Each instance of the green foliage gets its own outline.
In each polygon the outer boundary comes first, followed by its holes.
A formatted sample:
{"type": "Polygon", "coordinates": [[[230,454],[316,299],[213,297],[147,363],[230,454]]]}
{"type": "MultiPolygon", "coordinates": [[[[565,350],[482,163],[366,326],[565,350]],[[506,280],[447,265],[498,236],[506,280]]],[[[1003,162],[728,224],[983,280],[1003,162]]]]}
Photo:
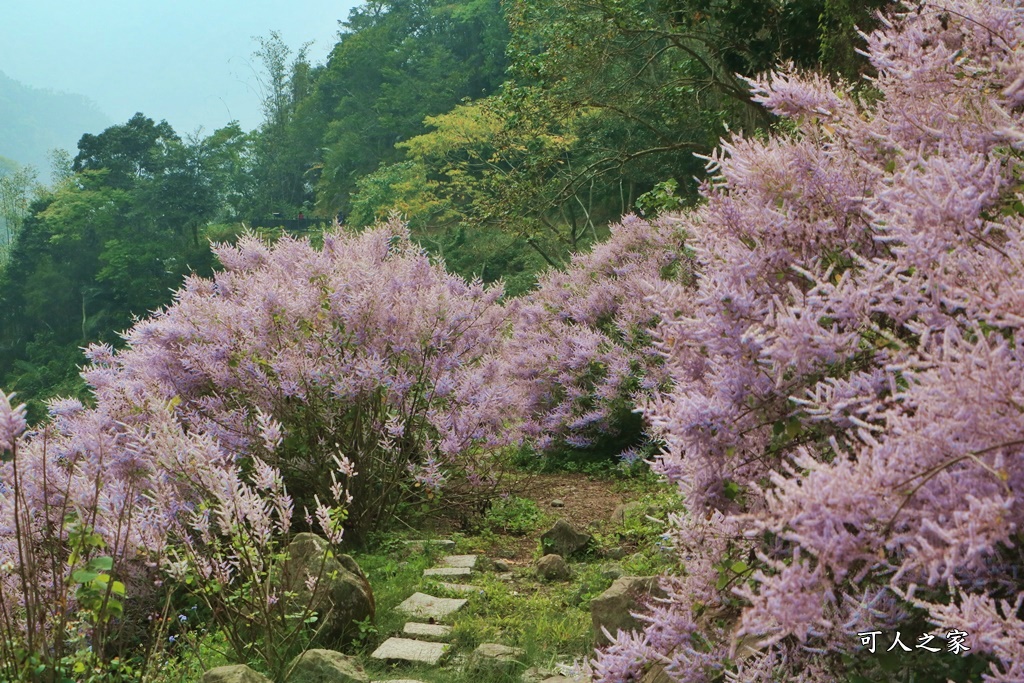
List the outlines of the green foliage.
{"type": "Polygon", "coordinates": [[[467,97],[476,98],[496,91],[504,75],[507,32],[497,0],[461,0],[455,3],[440,3],[433,0],[402,0],[384,6],[372,2],[354,9],[343,26],[343,32],[307,103],[299,108],[296,126],[320,129],[320,137],[312,142],[325,149],[322,157],[314,157],[322,164],[317,189],[317,206],[327,214],[350,209],[349,196],[357,190],[356,180],[375,171],[383,163],[399,161],[402,155],[393,145],[423,132],[425,117],[443,114],[467,97]]]}
{"type": "Polygon", "coordinates": [[[674,178],[656,184],[652,190],[637,197],[636,208],[645,215],[654,216],[662,213],[680,210],[685,204],[684,200],[677,196],[678,183],[674,178]]]}
{"type": "Polygon", "coordinates": [[[256,39],[260,47],[253,53],[263,66],[259,80],[264,116],[263,126],[249,137],[247,151],[254,158],[247,168],[251,183],[247,206],[241,207],[244,217],[265,217],[275,212],[286,212],[289,216],[312,203],[312,185],[308,174],[312,169],[310,127],[296,124],[300,105],[311,93],[316,73],[307,58],[308,42],[294,51],[285,44],[277,32],[271,32],[268,37],[256,39]]]}
{"type": "Polygon", "coordinates": [[[543,513],[534,501],[516,496],[496,499],[484,515],[484,524],[492,530],[508,534],[519,536],[527,534],[535,530],[544,518],[543,513]]]}
{"type": "Polygon", "coordinates": [[[36,171],[30,167],[20,167],[0,156],[0,269],[7,261],[27,215],[32,194],[36,188],[36,171]]]}
{"type": "Polygon", "coordinates": [[[204,273],[212,267],[212,256],[200,237],[206,223],[220,210],[226,199],[215,187],[215,180],[229,162],[237,137],[233,131],[219,132],[210,140],[181,141],[166,122],[156,123],[138,113],[124,125],[114,126],[97,135],[84,135],[72,166],[75,172],[51,189],[39,189],[26,210],[5,266],[0,271],[0,381],[28,402],[34,422],[43,416],[43,400],[58,394],[81,396],[84,392],[76,370],[83,361],[79,348],[93,341],[120,343],[118,332],[128,327],[133,319],[170,302],[170,292],[181,283],[183,275],[194,269],[204,273]]]}

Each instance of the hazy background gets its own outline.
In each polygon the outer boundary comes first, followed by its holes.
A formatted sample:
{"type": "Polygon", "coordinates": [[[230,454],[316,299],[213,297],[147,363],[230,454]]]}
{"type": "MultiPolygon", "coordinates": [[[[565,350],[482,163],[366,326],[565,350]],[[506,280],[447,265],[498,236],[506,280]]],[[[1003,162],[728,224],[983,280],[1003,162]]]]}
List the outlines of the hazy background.
{"type": "Polygon", "coordinates": [[[296,48],[306,41],[315,41],[308,54],[312,63],[322,63],[335,42],[339,20],[345,19],[356,0],[179,0],[158,2],[150,0],[34,0],[0,0],[0,72],[28,86],[84,95],[95,102],[107,123],[124,123],[138,110],[156,120],[165,119],[182,135],[201,127],[208,133],[236,118],[247,131],[261,122],[258,67],[251,54],[257,45],[253,39],[277,29],[286,43],[296,48]]]}

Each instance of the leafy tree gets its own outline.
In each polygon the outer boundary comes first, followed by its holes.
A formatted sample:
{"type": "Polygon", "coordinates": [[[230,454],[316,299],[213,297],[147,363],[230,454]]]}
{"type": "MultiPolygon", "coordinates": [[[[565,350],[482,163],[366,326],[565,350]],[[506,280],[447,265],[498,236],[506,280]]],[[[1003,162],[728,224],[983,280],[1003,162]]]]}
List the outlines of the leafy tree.
{"type": "MultiPolygon", "coordinates": [[[[824,41],[845,34],[854,20],[869,26],[873,9],[886,3],[882,0],[852,8],[818,0],[739,2],[728,0],[686,0],[667,4],[658,0],[538,1],[518,0],[509,4],[511,80],[489,108],[501,120],[492,155],[482,157],[492,181],[479,183],[476,214],[534,236],[547,235],[557,260],[577,249],[581,233],[633,210],[636,198],[661,182],[672,181],[685,201],[696,199],[694,178],[703,175],[702,163],[694,154],[709,154],[725,127],[749,132],[771,123],[771,116],[751,98],[744,76],[753,76],[785,59],[803,68],[833,68],[832,62],[821,65],[824,41]],[[544,140],[559,140],[558,146],[538,144],[544,140]]],[[[852,65],[852,40],[841,45],[832,39],[828,59],[852,65]]],[[[441,169],[462,169],[467,162],[451,153],[441,169]]]]}
{"type": "Polygon", "coordinates": [[[109,173],[104,183],[113,188],[128,189],[141,179],[153,176],[163,170],[166,162],[164,153],[168,146],[181,140],[165,120],[158,123],[137,112],[126,124],[111,126],[98,135],[84,134],[79,142],[78,152],[73,161],[73,172],[106,169],[109,173]]]}
{"type": "Polygon", "coordinates": [[[222,222],[237,220],[253,215],[254,207],[258,206],[258,188],[255,170],[257,163],[254,142],[256,135],[244,132],[236,120],[201,140],[199,153],[210,184],[216,196],[216,208],[212,219],[222,222]]]}
{"type": "Polygon", "coordinates": [[[263,125],[251,136],[251,146],[254,162],[249,168],[255,187],[250,198],[252,203],[245,208],[246,215],[263,217],[273,212],[292,212],[312,202],[312,187],[308,175],[313,159],[307,146],[295,145],[294,135],[301,135],[294,122],[298,106],[310,93],[315,76],[307,57],[308,43],[303,45],[295,52],[285,44],[277,32],[271,32],[268,37],[257,39],[259,47],[254,54],[263,65],[261,84],[264,116],[263,125]]]}
{"type": "Polygon", "coordinates": [[[501,9],[495,0],[464,0],[447,4],[429,0],[400,0],[389,4],[370,2],[353,10],[309,101],[300,109],[300,119],[322,129],[323,156],[316,157],[321,166],[317,190],[317,206],[326,213],[350,210],[350,196],[355,192],[357,179],[376,170],[382,164],[400,160],[402,154],[393,146],[424,131],[424,117],[445,113],[465,98],[481,97],[495,91],[503,80],[505,68],[504,51],[507,35],[501,9]]]}
{"type": "Polygon", "coordinates": [[[37,174],[33,168],[13,166],[8,170],[0,169],[0,269],[6,263],[27,215],[31,199],[37,188],[36,181],[37,174]]]}
{"type": "MultiPolygon", "coordinates": [[[[75,382],[78,348],[91,341],[117,342],[117,332],[129,326],[134,318],[169,302],[169,293],[191,268],[208,269],[213,262],[199,236],[200,230],[219,208],[212,168],[226,152],[202,140],[182,141],[169,125],[137,114],[128,123],[112,127],[98,135],[85,135],[71,167],[76,171],[40,196],[30,207],[6,268],[0,271],[0,377],[30,400],[72,385],[81,392],[81,385],[75,382]]],[[[29,400],[32,419],[41,417],[41,403],[29,400]]],[[[233,136],[226,134],[220,142],[227,145],[233,136]]]]}

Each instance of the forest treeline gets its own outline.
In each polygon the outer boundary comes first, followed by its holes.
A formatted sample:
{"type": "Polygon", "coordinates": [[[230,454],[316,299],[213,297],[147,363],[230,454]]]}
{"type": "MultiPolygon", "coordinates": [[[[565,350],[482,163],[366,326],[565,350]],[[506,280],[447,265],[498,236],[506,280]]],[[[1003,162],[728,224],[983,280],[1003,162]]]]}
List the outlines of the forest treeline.
{"type": "Polygon", "coordinates": [[[744,77],[760,74],[781,62],[852,81],[867,68],[856,49],[854,26],[869,30],[885,1],[815,0],[398,0],[362,4],[341,23],[338,40],[325,64],[310,63],[305,46],[288,46],[275,32],[257,41],[265,117],[261,126],[247,133],[234,122],[209,134],[182,135],[152,112],[80,139],[75,157],[55,157],[51,186],[40,187],[29,170],[0,172],[0,384],[28,401],[34,419],[43,417],[42,400],[55,394],[87,396],[78,374],[82,347],[94,342],[116,343],[134,319],[167,304],[187,273],[209,274],[216,265],[208,242],[230,240],[249,222],[275,216],[337,218],[358,229],[397,213],[407,221],[414,238],[459,274],[506,282],[507,295],[529,290],[539,269],[566,265],[569,257],[606,236],[608,223],[631,211],[655,212],[695,202],[705,160],[727,129],[751,133],[775,125],[767,111],[753,100],[744,77]]]}

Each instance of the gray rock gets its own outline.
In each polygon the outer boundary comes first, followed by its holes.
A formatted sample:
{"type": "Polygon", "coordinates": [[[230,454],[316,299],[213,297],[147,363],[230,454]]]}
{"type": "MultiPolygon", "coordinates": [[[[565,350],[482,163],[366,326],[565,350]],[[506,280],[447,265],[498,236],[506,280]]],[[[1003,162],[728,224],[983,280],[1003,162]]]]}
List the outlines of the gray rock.
{"type": "Polygon", "coordinates": [[[496,671],[508,674],[521,664],[519,660],[525,655],[524,650],[495,643],[485,643],[478,646],[471,654],[467,665],[470,670],[479,672],[488,671],[496,671]]]}
{"type": "Polygon", "coordinates": [[[541,545],[545,553],[560,555],[564,558],[568,558],[574,554],[585,549],[591,541],[591,536],[576,530],[565,519],[559,519],[552,528],[541,536],[541,545]]]}
{"type": "Polygon", "coordinates": [[[532,667],[524,672],[522,678],[522,683],[590,683],[590,679],[583,676],[570,676],[566,674],[558,674],[557,670],[553,670],[536,667],[532,667]]]}
{"type": "Polygon", "coordinates": [[[521,677],[521,683],[539,683],[555,674],[553,670],[532,666],[524,671],[521,677]]]}
{"type": "Polygon", "coordinates": [[[403,628],[403,634],[415,639],[435,641],[445,641],[451,636],[452,627],[440,624],[433,624],[414,622],[407,622],[403,628]]]}
{"type": "Polygon", "coordinates": [[[272,683],[269,679],[245,665],[230,665],[215,668],[205,672],[202,677],[202,683],[272,683]]]}
{"type": "Polygon", "coordinates": [[[286,679],[288,683],[367,683],[369,678],[354,659],[334,650],[315,649],[309,650],[295,658],[289,665],[290,673],[286,679]]]}
{"type": "Polygon", "coordinates": [[[495,572],[503,573],[512,571],[512,567],[507,561],[498,559],[494,561],[493,566],[495,572]]]}
{"type": "Polygon", "coordinates": [[[375,659],[386,660],[397,660],[425,664],[433,666],[437,665],[440,660],[450,646],[446,644],[409,639],[392,637],[382,643],[370,656],[375,659]]]}
{"type": "Polygon", "coordinates": [[[459,568],[464,568],[473,569],[476,565],[478,557],[472,554],[470,555],[448,555],[440,559],[442,567],[459,568]]]}
{"type": "Polygon", "coordinates": [[[626,550],[620,547],[614,547],[608,549],[604,551],[603,556],[608,559],[617,560],[622,559],[627,555],[626,550]]]}
{"type": "Polygon", "coordinates": [[[636,501],[631,502],[618,505],[612,512],[610,519],[613,523],[619,524],[623,524],[626,518],[635,515],[642,505],[636,501]]]}
{"type": "Polygon", "coordinates": [[[571,575],[570,569],[563,558],[559,555],[555,554],[549,554],[537,560],[536,569],[538,577],[547,581],[555,581],[568,580],[571,575]]]}
{"type": "Polygon", "coordinates": [[[354,622],[375,617],[375,606],[372,589],[365,575],[351,557],[336,553],[328,541],[312,533],[299,533],[287,547],[288,558],[283,564],[281,574],[281,591],[294,593],[294,597],[289,598],[291,611],[301,611],[307,604],[319,613],[324,625],[318,636],[318,642],[333,644],[349,641],[360,633],[354,622]],[[306,576],[321,577],[312,593],[306,586],[306,576]]]}
{"type": "Polygon", "coordinates": [[[473,654],[478,657],[483,657],[502,660],[510,660],[524,655],[525,651],[519,648],[493,643],[483,643],[476,648],[473,654]]]}
{"type": "Polygon", "coordinates": [[[632,616],[631,612],[643,611],[643,602],[655,598],[663,598],[668,597],[658,584],[658,577],[621,577],[615,581],[609,589],[591,601],[591,609],[595,643],[600,646],[610,643],[603,632],[602,627],[607,629],[613,636],[620,630],[641,630],[644,626],[632,616]]]}
{"type": "Polygon", "coordinates": [[[472,573],[472,569],[465,567],[438,567],[434,568],[425,569],[423,573],[423,577],[435,577],[439,576],[448,577],[461,577],[470,576],[472,573]]]}
{"type": "Polygon", "coordinates": [[[452,592],[465,594],[466,593],[478,593],[482,595],[485,594],[484,589],[479,586],[468,584],[464,584],[446,583],[442,582],[437,585],[444,589],[452,592]]]}
{"type": "Polygon", "coordinates": [[[441,598],[418,592],[408,598],[395,608],[399,611],[416,617],[442,619],[462,608],[466,603],[467,599],[441,598]]]}
{"type": "Polygon", "coordinates": [[[555,499],[550,502],[551,507],[558,508],[563,508],[565,505],[564,501],[563,501],[559,499],[555,499]]]}
{"type": "Polygon", "coordinates": [[[609,565],[602,568],[601,575],[603,578],[615,580],[623,576],[624,572],[620,566],[616,565],[609,565]]]}

